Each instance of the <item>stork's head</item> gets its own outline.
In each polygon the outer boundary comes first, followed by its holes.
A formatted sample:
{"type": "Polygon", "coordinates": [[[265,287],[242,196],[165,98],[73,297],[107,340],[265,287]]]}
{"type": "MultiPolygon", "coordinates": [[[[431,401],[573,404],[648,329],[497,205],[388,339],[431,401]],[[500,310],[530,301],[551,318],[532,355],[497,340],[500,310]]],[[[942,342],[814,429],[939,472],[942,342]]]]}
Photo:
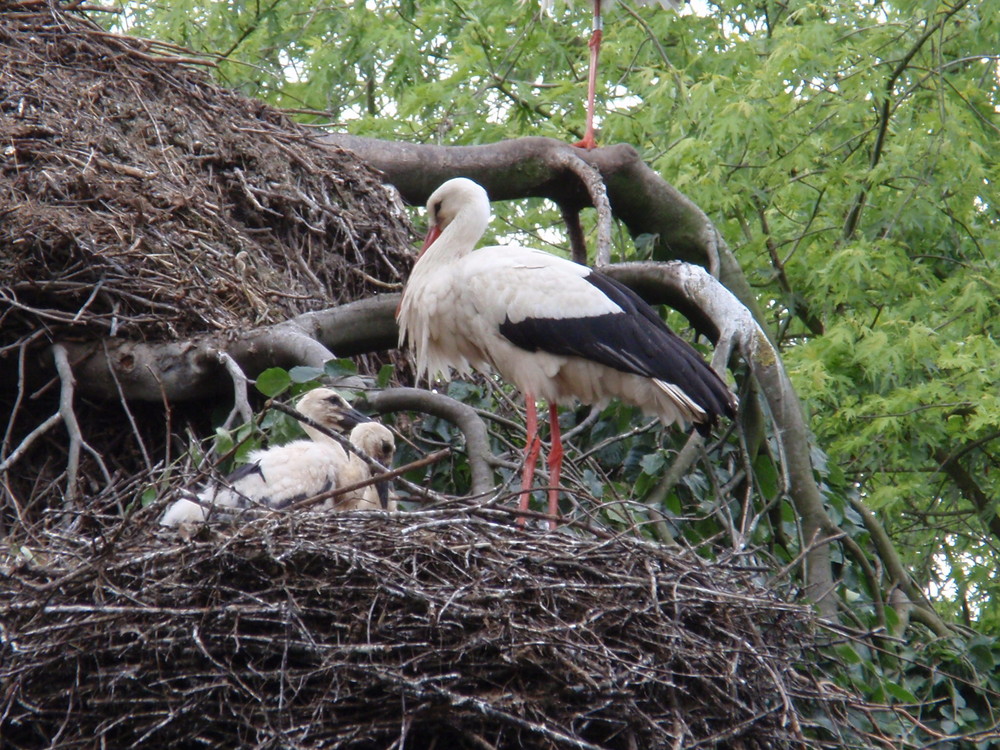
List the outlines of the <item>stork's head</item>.
{"type": "Polygon", "coordinates": [[[307,417],[332,430],[339,432],[346,433],[360,423],[368,421],[368,417],[354,409],[340,394],[330,388],[318,388],[308,392],[302,396],[297,405],[298,410],[307,417]]]}
{"type": "Polygon", "coordinates": [[[395,448],[394,436],[390,430],[378,422],[370,421],[364,421],[352,429],[350,436],[351,443],[364,453],[385,466],[389,466],[393,459],[395,448]]]}
{"type": "MultiPolygon", "coordinates": [[[[372,420],[358,424],[351,432],[350,439],[352,444],[364,453],[385,467],[390,467],[394,456],[395,446],[394,436],[391,431],[381,424],[372,420]]],[[[376,484],[376,489],[382,508],[386,510],[389,506],[390,481],[383,481],[376,484]]]]}
{"type": "Polygon", "coordinates": [[[428,232],[421,252],[421,256],[449,226],[453,226],[452,232],[453,236],[448,246],[456,252],[470,252],[483,234],[491,218],[490,202],[486,190],[474,181],[466,178],[454,178],[444,183],[433,192],[427,203],[428,232]]]}

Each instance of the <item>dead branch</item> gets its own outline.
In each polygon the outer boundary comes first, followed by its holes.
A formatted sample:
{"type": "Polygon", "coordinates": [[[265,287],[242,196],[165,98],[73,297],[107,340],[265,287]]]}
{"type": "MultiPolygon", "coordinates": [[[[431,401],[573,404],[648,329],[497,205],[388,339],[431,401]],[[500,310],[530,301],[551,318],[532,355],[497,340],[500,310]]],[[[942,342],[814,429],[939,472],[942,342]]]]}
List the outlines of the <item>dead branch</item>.
{"type": "Polygon", "coordinates": [[[485,424],[473,408],[445,395],[415,388],[392,388],[366,394],[366,400],[378,413],[389,413],[403,411],[415,411],[440,417],[457,425],[465,437],[465,446],[469,462],[471,481],[469,494],[483,496],[490,494],[494,488],[493,473],[489,465],[492,455],[488,433],[485,424]]]}

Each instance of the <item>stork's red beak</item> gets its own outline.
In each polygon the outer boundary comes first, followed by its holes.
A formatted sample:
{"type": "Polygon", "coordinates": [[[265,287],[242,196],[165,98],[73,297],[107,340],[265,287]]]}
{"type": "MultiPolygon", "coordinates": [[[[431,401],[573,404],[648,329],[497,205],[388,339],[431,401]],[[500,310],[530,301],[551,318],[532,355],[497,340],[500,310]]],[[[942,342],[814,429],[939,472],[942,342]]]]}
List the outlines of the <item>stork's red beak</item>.
{"type": "Polygon", "coordinates": [[[441,233],[441,229],[437,224],[430,227],[426,236],[425,241],[420,251],[420,256],[434,243],[441,233]]]}

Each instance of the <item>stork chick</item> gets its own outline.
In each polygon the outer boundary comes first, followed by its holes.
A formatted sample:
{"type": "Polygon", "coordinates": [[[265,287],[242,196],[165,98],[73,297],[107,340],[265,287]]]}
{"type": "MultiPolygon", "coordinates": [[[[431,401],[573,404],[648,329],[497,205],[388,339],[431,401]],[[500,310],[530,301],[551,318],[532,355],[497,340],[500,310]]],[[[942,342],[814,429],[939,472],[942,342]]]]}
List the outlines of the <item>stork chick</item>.
{"type": "MultiPolygon", "coordinates": [[[[279,509],[316,495],[363,481],[371,477],[371,468],[359,456],[349,453],[335,440],[309,424],[301,423],[309,438],[250,452],[247,463],[228,475],[222,484],[212,483],[198,492],[196,500],[182,498],[173,503],[160,520],[162,526],[171,526],[205,520],[213,507],[244,508],[256,505],[279,509]]],[[[395,448],[394,437],[387,428],[353,409],[339,394],[329,388],[319,388],[308,392],[299,400],[298,409],[304,416],[329,429],[341,432],[350,431],[349,441],[358,450],[386,467],[391,463],[395,448]]],[[[395,509],[388,499],[389,483],[381,482],[324,502],[319,508],[324,510],[395,509]]]]}

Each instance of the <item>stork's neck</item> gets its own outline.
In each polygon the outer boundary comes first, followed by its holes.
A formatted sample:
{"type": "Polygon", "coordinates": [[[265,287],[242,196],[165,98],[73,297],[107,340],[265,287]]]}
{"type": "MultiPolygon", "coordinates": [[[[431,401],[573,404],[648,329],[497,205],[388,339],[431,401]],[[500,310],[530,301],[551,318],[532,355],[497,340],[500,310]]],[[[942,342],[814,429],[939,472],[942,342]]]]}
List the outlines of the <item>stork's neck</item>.
{"type": "Polygon", "coordinates": [[[466,203],[449,224],[443,228],[439,237],[425,252],[424,257],[430,256],[430,260],[441,262],[465,256],[473,250],[484,234],[491,217],[489,202],[484,200],[466,203]]]}
{"type": "MultiPolygon", "coordinates": [[[[304,423],[300,423],[304,431],[313,441],[323,443],[335,443],[336,441],[313,427],[304,423]]],[[[311,415],[305,415],[311,418],[316,419],[311,415]]]]}

